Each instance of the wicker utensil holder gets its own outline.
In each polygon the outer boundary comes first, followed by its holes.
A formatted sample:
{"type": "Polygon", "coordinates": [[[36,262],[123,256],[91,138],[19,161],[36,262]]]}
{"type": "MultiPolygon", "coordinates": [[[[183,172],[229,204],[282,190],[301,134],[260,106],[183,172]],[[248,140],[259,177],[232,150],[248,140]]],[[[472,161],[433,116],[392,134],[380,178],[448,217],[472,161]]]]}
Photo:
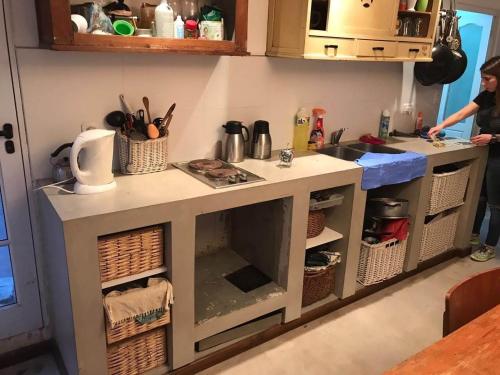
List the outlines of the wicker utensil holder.
{"type": "Polygon", "coordinates": [[[308,215],[307,238],[312,238],[318,236],[324,230],[325,226],[325,214],[323,210],[310,210],[308,215]]]}
{"type": "Polygon", "coordinates": [[[317,271],[311,271],[305,270],[304,273],[303,287],[302,306],[307,306],[311,304],[327,297],[334,291],[335,271],[335,265],[331,265],[324,269],[317,271]]]}
{"type": "Polygon", "coordinates": [[[117,131],[119,142],[119,148],[120,170],[122,174],[142,174],[162,171],[167,169],[167,151],[168,137],[166,136],[155,139],[151,139],[142,141],[137,140],[133,140],[125,135],[121,131],[117,131]]]}
{"type": "Polygon", "coordinates": [[[153,226],[101,237],[98,240],[98,246],[99,264],[101,276],[101,282],[104,282],[127,276],[133,275],[163,266],[164,262],[164,249],[163,226],[153,226]]]}
{"type": "Polygon", "coordinates": [[[471,166],[469,165],[456,171],[445,173],[433,174],[432,179],[432,185],[426,215],[432,215],[460,205],[463,203],[469,177],[471,166]]]}
{"type": "Polygon", "coordinates": [[[167,363],[167,352],[165,328],[161,327],[148,332],[120,342],[107,347],[107,362],[109,375],[130,375],[139,374],[167,363]]]}

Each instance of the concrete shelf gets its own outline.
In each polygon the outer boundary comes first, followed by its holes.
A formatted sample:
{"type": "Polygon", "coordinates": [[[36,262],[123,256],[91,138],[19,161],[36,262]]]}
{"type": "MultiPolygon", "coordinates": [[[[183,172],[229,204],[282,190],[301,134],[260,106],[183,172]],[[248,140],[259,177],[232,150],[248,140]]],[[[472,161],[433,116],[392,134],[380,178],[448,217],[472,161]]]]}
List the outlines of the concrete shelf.
{"type": "Polygon", "coordinates": [[[250,264],[233,250],[225,249],[214,254],[202,256],[196,259],[195,292],[195,332],[198,340],[227,329],[235,325],[227,315],[236,314],[243,309],[253,316],[245,315],[245,321],[269,313],[285,306],[286,291],[273,281],[249,292],[245,293],[225,279],[225,276],[250,264]],[[222,323],[225,317],[226,323],[222,323]]]}
{"type": "Polygon", "coordinates": [[[309,249],[320,245],[338,240],[344,237],[341,233],[337,232],[330,228],[326,227],[325,227],[321,234],[315,237],[307,239],[306,244],[306,249],[309,249]]]}
{"type": "Polygon", "coordinates": [[[154,276],[165,273],[167,271],[167,267],[163,266],[158,268],[153,269],[140,273],[133,275],[120,278],[105,282],[102,283],[102,289],[110,288],[115,286],[144,278],[154,276]]]}
{"type": "Polygon", "coordinates": [[[333,293],[328,296],[327,297],[312,304],[304,307],[302,307],[302,314],[303,314],[316,309],[328,303],[338,300],[338,297],[334,294],[333,293]]]}

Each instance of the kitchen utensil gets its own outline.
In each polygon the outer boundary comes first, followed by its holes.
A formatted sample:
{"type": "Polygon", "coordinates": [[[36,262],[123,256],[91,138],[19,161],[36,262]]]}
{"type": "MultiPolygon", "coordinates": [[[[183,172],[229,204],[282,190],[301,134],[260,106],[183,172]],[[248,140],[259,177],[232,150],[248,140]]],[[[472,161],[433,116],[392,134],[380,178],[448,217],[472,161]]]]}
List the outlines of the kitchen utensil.
{"type": "Polygon", "coordinates": [[[120,94],[119,97],[123,105],[126,110],[126,113],[134,114],[135,112],[132,108],[128,103],[125,98],[123,94],[120,94]]]}
{"type": "Polygon", "coordinates": [[[147,134],[149,139],[155,139],[159,137],[160,135],[160,133],[157,127],[152,123],[151,123],[147,125],[147,134]]]}
{"type": "Polygon", "coordinates": [[[143,99],[143,103],[145,107],[146,112],[148,117],[148,124],[151,124],[152,122],[152,120],[149,107],[149,101],[148,97],[144,96],[143,99]]]}
{"type": "Polygon", "coordinates": [[[442,13],[440,18],[439,27],[439,33],[437,33],[437,40],[432,50],[432,62],[416,62],[414,68],[414,74],[417,80],[424,86],[429,86],[437,83],[446,78],[449,72],[449,69],[454,59],[452,51],[444,41],[446,27],[445,22],[446,16],[442,13]]]}
{"type": "Polygon", "coordinates": [[[127,120],[126,118],[126,114],[121,111],[114,111],[105,116],[105,120],[108,125],[112,126],[112,127],[125,129],[125,125],[127,120]]]}
{"type": "Polygon", "coordinates": [[[125,20],[117,20],[113,22],[113,28],[116,34],[125,36],[129,36],[133,35],[135,30],[133,24],[125,20]]]}
{"type": "Polygon", "coordinates": [[[147,131],[147,126],[145,122],[144,114],[144,110],[141,109],[137,111],[137,116],[134,122],[134,127],[137,132],[141,133],[147,137],[148,136],[147,131]]]}
{"type": "Polygon", "coordinates": [[[73,143],[65,143],[57,148],[54,152],[50,154],[50,163],[52,166],[52,177],[55,182],[60,182],[68,180],[73,178],[73,173],[72,175],[69,159],[70,158],[66,156],[59,159],[56,159],[59,155],[64,149],[72,147],[73,143]]]}
{"type": "Polygon", "coordinates": [[[255,159],[267,159],[271,157],[271,152],[272,144],[271,137],[269,133],[269,123],[263,120],[259,120],[254,123],[252,142],[252,152],[251,156],[255,159]]]}
{"type": "Polygon", "coordinates": [[[404,218],[408,216],[408,200],[404,199],[386,198],[373,198],[368,200],[367,205],[367,214],[373,217],[386,218],[404,218]]]}
{"type": "Polygon", "coordinates": [[[112,171],[113,148],[115,131],[100,129],[92,129],[81,133],[75,140],[71,150],[70,159],[71,170],[77,181],[74,187],[75,194],[90,194],[102,192],[114,189],[116,185],[112,171]]]}
{"type": "Polygon", "coordinates": [[[166,114],[163,118],[162,122],[159,127],[160,128],[164,127],[168,119],[173,113],[174,109],[175,111],[176,103],[173,103],[168,110],[166,114]]]}
{"type": "Polygon", "coordinates": [[[245,143],[249,138],[248,128],[244,126],[241,122],[237,121],[228,121],[223,127],[226,129],[223,144],[223,160],[231,163],[235,163],[243,161],[244,157],[244,153],[245,143]],[[246,134],[246,139],[243,134],[243,129],[246,134]]]}

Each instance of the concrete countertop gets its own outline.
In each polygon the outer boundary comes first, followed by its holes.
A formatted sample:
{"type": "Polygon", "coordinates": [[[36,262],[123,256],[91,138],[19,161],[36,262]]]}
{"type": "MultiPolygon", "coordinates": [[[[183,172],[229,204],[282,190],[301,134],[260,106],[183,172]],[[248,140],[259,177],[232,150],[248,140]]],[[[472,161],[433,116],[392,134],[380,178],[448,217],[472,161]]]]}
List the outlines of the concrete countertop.
{"type": "Polygon", "coordinates": [[[117,188],[111,191],[92,195],[79,195],[65,193],[55,189],[47,188],[44,192],[60,218],[62,222],[156,205],[218,195],[231,191],[255,188],[256,187],[289,182],[296,180],[312,178],[320,176],[359,169],[360,177],[362,172],[360,167],[354,163],[311,152],[307,152],[295,157],[291,168],[279,168],[276,152],[271,159],[265,160],[247,159],[236,165],[264,178],[264,181],[222,189],[215,189],[208,186],[182,171],[170,165],[168,170],[162,172],[140,175],[115,175],[117,188]]]}

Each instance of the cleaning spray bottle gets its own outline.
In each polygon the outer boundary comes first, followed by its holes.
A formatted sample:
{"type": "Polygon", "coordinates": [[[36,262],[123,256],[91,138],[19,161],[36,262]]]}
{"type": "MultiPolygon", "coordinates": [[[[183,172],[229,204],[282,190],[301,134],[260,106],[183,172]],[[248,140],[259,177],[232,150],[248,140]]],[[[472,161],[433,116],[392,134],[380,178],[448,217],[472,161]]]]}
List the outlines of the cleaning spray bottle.
{"type": "Polygon", "coordinates": [[[309,117],[307,112],[305,108],[301,107],[298,111],[296,115],[294,128],[293,139],[293,147],[295,151],[305,151],[307,150],[309,134],[309,117]]]}
{"type": "Polygon", "coordinates": [[[314,142],[317,149],[323,148],[324,144],[324,116],[326,115],[326,111],[322,108],[313,108],[313,116],[315,119],[315,124],[313,129],[310,135],[310,143],[314,142]]]}

